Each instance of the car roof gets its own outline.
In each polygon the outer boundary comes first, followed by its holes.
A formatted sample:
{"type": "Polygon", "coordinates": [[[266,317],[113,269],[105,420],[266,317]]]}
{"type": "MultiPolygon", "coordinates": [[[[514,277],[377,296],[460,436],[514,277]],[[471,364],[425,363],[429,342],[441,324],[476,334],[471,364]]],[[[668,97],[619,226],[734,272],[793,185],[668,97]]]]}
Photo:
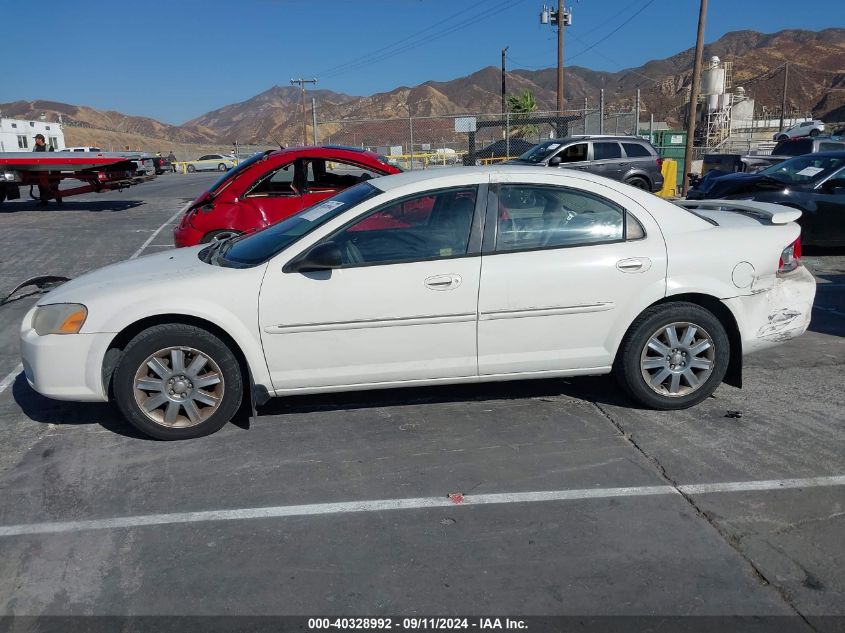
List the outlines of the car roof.
{"type": "Polygon", "coordinates": [[[610,182],[607,178],[579,170],[555,170],[543,165],[494,165],[490,166],[462,166],[410,171],[405,172],[367,181],[370,184],[385,192],[402,187],[428,181],[433,181],[435,185],[437,180],[449,181],[461,176],[465,176],[468,184],[483,182],[486,176],[494,179],[501,176],[510,176],[529,177],[533,175],[540,176],[547,176],[551,173],[606,185],[610,182]]]}
{"type": "Polygon", "coordinates": [[[814,152],[792,157],[790,158],[824,157],[845,158],[845,150],[835,150],[837,151],[814,152]]]}
{"type": "Polygon", "coordinates": [[[636,141],[647,143],[649,141],[640,137],[628,135],[599,135],[589,134],[587,135],[572,135],[567,137],[556,139],[550,139],[551,141],[558,142],[562,142],[574,140],[589,140],[593,139],[625,141],[627,142],[636,141]]]}
{"type": "Polygon", "coordinates": [[[335,145],[328,145],[326,146],[300,146],[281,149],[272,151],[270,155],[275,158],[282,156],[290,156],[309,155],[322,158],[341,157],[352,159],[365,157],[383,164],[384,162],[381,157],[374,152],[360,148],[335,145]]]}

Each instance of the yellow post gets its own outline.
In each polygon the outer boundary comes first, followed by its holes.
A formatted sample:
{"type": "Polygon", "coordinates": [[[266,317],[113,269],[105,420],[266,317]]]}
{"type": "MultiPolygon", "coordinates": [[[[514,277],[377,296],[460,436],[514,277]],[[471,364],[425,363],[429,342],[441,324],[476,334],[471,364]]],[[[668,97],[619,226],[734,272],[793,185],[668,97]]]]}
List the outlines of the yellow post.
{"type": "Polygon", "coordinates": [[[666,198],[677,196],[677,161],[671,159],[665,158],[662,164],[661,171],[664,178],[664,183],[662,189],[657,194],[658,196],[666,198]]]}

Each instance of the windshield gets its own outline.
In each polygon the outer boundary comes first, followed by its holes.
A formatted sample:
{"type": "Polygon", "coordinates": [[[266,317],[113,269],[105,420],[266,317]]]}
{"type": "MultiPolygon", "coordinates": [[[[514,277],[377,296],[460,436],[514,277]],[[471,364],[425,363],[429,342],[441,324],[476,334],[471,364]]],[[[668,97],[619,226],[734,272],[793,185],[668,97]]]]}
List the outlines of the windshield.
{"type": "Polygon", "coordinates": [[[520,160],[532,163],[541,163],[553,154],[558,149],[561,147],[562,143],[557,141],[549,141],[531,148],[519,157],[520,160]]]}
{"type": "Polygon", "coordinates": [[[815,182],[824,178],[835,171],[845,166],[845,157],[821,156],[817,154],[808,154],[787,160],[762,170],[758,174],[789,184],[805,184],[815,182]]]}
{"type": "Polygon", "coordinates": [[[245,170],[263,158],[273,150],[269,150],[265,152],[260,152],[253,155],[248,159],[240,163],[233,168],[226,172],[209,188],[208,192],[216,193],[226,182],[230,181],[245,170]]]}
{"type": "MultiPolygon", "coordinates": [[[[383,192],[370,184],[365,182],[344,190],[335,196],[306,209],[280,222],[255,233],[223,243],[220,252],[215,262],[222,266],[240,268],[253,266],[263,263],[308,233],[354,206],[383,192]]],[[[215,255],[210,254],[212,263],[215,255]]]]}

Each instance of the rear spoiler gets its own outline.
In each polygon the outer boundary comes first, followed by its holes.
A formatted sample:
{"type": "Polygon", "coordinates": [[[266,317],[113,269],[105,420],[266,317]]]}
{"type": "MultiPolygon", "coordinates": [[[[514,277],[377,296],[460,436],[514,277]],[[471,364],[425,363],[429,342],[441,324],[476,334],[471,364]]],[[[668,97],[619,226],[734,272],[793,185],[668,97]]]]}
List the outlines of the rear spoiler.
{"type": "Polygon", "coordinates": [[[785,224],[796,221],[803,214],[800,210],[773,203],[744,200],[727,200],[714,199],[710,200],[677,200],[673,202],[677,205],[689,209],[708,209],[739,212],[767,220],[774,224],[785,224]]]}

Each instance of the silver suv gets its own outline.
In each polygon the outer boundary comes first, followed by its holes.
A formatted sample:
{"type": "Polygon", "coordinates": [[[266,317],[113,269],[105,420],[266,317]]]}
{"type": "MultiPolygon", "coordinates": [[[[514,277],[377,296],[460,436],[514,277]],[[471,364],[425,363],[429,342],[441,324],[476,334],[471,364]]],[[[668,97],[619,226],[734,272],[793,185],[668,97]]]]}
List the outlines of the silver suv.
{"type": "Polygon", "coordinates": [[[662,164],[663,160],[652,145],[646,140],[637,137],[623,136],[586,135],[550,140],[537,145],[509,163],[514,164],[544,165],[552,167],[562,167],[582,170],[626,183],[635,187],[653,192],[661,190],[663,186],[662,164]]]}

